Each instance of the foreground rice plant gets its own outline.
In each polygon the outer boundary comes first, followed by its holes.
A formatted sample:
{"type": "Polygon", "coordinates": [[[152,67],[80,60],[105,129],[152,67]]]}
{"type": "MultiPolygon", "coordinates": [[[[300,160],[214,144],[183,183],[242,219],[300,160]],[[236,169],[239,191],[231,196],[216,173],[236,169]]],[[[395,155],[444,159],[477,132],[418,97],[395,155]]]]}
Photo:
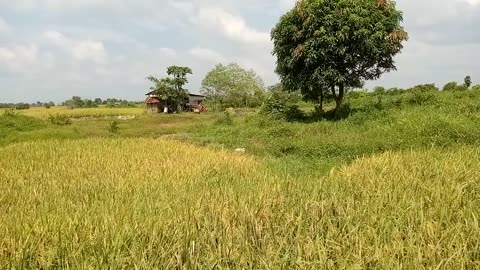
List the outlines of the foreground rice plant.
{"type": "Polygon", "coordinates": [[[80,268],[237,269],[459,269],[480,268],[480,231],[478,221],[480,212],[479,181],[480,152],[476,149],[440,150],[417,152],[387,153],[359,160],[349,166],[334,170],[329,177],[290,179],[265,167],[262,162],[244,155],[204,149],[172,141],[141,139],[118,140],[96,139],[92,140],[35,142],[11,145],[0,149],[0,217],[0,266],[15,269],[50,268],[80,268]]]}
{"type": "Polygon", "coordinates": [[[47,109],[42,107],[32,108],[28,110],[21,111],[20,113],[24,115],[36,117],[44,119],[48,118],[51,115],[58,115],[65,116],[71,118],[100,117],[113,117],[118,116],[133,115],[137,116],[145,113],[145,109],[141,107],[123,108],[110,108],[106,107],[90,108],[86,108],[70,109],[66,107],[61,107],[60,106],[47,109]]]}

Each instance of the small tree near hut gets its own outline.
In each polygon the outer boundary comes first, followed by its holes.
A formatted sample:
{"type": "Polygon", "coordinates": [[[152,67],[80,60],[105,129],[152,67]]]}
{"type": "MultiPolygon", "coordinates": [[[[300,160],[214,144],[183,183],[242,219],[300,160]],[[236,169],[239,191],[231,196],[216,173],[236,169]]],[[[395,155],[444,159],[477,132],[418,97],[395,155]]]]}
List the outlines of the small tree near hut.
{"type": "Polygon", "coordinates": [[[403,47],[402,42],[408,40],[408,35],[400,24],[403,20],[402,12],[398,11],[394,2],[390,0],[299,0],[294,8],[282,17],[272,32],[272,38],[274,42],[273,54],[277,57],[277,66],[276,70],[286,88],[295,91],[300,90],[306,99],[322,99],[326,91],[330,91],[336,102],[336,113],[340,112],[346,89],[360,86],[364,80],[374,80],[379,78],[382,74],[396,69],[393,57],[400,52],[403,47]]]}
{"type": "Polygon", "coordinates": [[[191,69],[188,67],[172,66],[167,69],[167,73],[170,77],[159,79],[153,76],[146,77],[154,84],[150,89],[154,92],[155,95],[164,100],[169,104],[176,110],[188,96],[188,91],[183,87],[189,82],[187,77],[189,74],[193,74],[191,69]]]}

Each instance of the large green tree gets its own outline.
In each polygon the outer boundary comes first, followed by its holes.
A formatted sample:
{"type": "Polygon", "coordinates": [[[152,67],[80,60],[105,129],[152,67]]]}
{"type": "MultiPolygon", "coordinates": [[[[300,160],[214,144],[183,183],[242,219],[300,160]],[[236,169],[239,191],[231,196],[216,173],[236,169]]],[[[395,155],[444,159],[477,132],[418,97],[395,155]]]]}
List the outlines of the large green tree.
{"type": "Polygon", "coordinates": [[[205,95],[213,105],[215,109],[227,107],[256,107],[262,104],[265,93],[265,89],[264,84],[260,77],[252,70],[247,70],[234,63],[226,65],[219,64],[212,70],[208,73],[202,83],[201,93],[205,95]]]}
{"type": "Polygon", "coordinates": [[[150,89],[155,92],[154,94],[167,101],[171,105],[176,108],[182,103],[184,99],[188,97],[188,91],[184,87],[188,82],[188,75],[193,74],[191,69],[188,67],[172,66],[167,69],[167,73],[170,77],[159,79],[153,76],[146,77],[154,84],[150,89]]]}
{"type": "Polygon", "coordinates": [[[306,98],[319,100],[327,90],[331,92],[336,102],[336,113],[342,105],[345,92],[348,88],[358,87],[365,80],[374,80],[379,78],[382,74],[396,69],[393,57],[403,49],[402,42],[408,39],[408,35],[400,24],[403,20],[402,13],[396,9],[395,2],[388,0],[300,0],[293,9],[282,17],[272,32],[272,38],[274,42],[273,54],[277,57],[277,66],[276,70],[286,88],[293,91],[300,90],[306,98]]]}

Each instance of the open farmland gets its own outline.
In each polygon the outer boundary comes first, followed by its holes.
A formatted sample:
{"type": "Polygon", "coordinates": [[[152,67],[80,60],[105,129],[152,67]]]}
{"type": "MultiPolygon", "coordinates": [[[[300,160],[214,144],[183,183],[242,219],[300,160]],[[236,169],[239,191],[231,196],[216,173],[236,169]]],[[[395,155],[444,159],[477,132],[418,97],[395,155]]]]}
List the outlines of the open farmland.
{"type": "Polygon", "coordinates": [[[71,118],[98,117],[104,117],[127,116],[137,116],[141,115],[145,113],[145,109],[142,107],[120,108],[111,108],[105,107],[89,108],[71,109],[61,106],[53,107],[48,109],[41,107],[34,108],[27,110],[19,112],[23,115],[41,118],[45,119],[52,115],[54,116],[58,115],[65,116],[71,118]]]}
{"type": "Polygon", "coordinates": [[[47,118],[8,113],[0,116],[0,180],[0,213],[3,218],[0,228],[0,265],[10,269],[71,268],[246,269],[366,269],[475,269],[480,267],[479,195],[480,139],[477,93],[430,93],[422,104],[410,103],[410,92],[395,96],[363,95],[349,98],[353,111],[351,116],[341,121],[288,121],[266,118],[253,111],[232,110],[228,113],[161,115],[142,114],[128,121],[107,115],[74,120],[68,125],[53,125],[47,118]],[[108,129],[113,121],[118,121],[118,130],[114,134],[108,129]],[[245,148],[246,153],[233,152],[238,147],[245,148]]]}
{"type": "Polygon", "coordinates": [[[0,226],[0,265],[15,269],[52,268],[157,268],[161,269],[200,268],[334,269],[351,267],[362,268],[418,268],[471,269],[479,267],[480,233],[478,218],[480,206],[479,183],[480,150],[463,148],[452,151],[432,150],[394,153],[390,152],[362,159],[333,171],[328,176],[293,178],[272,170],[256,158],[224,151],[204,149],[170,140],[136,139],[86,139],[70,141],[51,141],[15,144],[0,149],[1,211],[3,220],[0,226]],[[152,155],[152,149],[158,149],[158,154],[152,155]]]}

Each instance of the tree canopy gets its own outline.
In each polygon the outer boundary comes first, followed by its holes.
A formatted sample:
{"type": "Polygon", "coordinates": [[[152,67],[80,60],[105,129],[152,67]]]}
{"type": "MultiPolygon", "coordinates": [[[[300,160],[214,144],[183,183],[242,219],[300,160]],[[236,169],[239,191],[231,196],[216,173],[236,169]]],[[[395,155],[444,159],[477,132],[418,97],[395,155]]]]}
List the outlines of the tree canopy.
{"type": "Polygon", "coordinates": [[[247,70],[234,63],[225,66],[221,64],[216,65],[216,67],[208,73],[202,83],[201,93],[205,95],[214,106],[218,108],[231,107],[255,107],[261,105],[265,93],[265,89],[262,79],[252,70],[247,70]]]}
{"type": "Polygon", "coordinates": [[[146,77],[154,84],[150,89],[154,92],[155,96],[156,95],[162,99],[167,101],[172,107],[176,108],[181,104],[184,99],[188,97],[188,90],[184,89],[184,86],[189,82],[187,77],[189,74],[193,74],[191,69],[188,67],[172,66],[167,69],[167,73],[170,77],[159,79],[153,76],[146,77]]]}
{"type": "Polygon", "coordinates": [[[273,54],[277,57],[277,65],[276,72],[280,75],[282,83],[291,91],[300,90],[305,97],[312,100],[320,98],[327,90],[332,93],[337,103],[337,111],[341,107],[344,95],[346,89],[360,86],[364,80],[374,80],[379,78],[382,74],[396,69],[393,57],[400,52],[403,47],[402,42],[408,39],[408,35],[400,24],[403,20],[402,12],[398,11],[394,2],[390,0],[300,0],[293,9],[281,17],[280,21],[272,31],[272,38],[274,42],[273,54]]]}

